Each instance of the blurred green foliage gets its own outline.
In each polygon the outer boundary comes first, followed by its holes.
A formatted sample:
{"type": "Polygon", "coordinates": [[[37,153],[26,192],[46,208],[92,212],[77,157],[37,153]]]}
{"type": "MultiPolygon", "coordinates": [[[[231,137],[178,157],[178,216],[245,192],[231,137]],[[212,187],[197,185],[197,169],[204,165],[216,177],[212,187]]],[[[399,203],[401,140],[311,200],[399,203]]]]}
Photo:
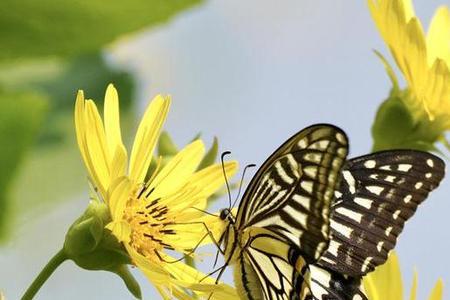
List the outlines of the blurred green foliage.
{"type": "Polygon", "coordinates": [[[95,51],[104,45],[111,42],[120,35],[138,30],[144,27],[157,24],[166,21],[176,13],[203,1],[201,0],[137,0],[121,1],[117,0],[111,1],[93,0],[89,1],[75,0],[60,1],[48,0],[37,1],[33,0],[2,0],[0,6],[0,61],[21,59],[41,56],[73,56],[95,51]]]}
{"type": "MultiPolygon", "coordinates": [[[[0,164],[2,167],[0,174],[0,238],[4,237],[7,230],[6,225],[12,214],[9,199],[11,190],[10,188],[19,167],[23,161],[24,155],[33,142],[34,138],[39,131],[47,110],[48,99],[44,96],[37,93],[27,92],[9,92],[0,90],[0,138],[2,142],[2,146],[0,149],[0,164]]],[[[22,186],[23,189],[28,189],[30,186],[22,186]]]]}
{"type": "Polygon", "coordinates": [[[13,90],[32,90],[44,94],[49,98],[50,112],[47,117],[39,138],[39,144],[57,143],[67,138],[72,139],[73,130],[68,132],[62,122],[72,122],[72,118],[75,96],[78,88],[85,90],[89,98],[96,99],[101,107],[106,86],[110,83],[114,83],[119,88],[121,99],[121,108],[127,111],[133,98],[134,83],[131,74],[109,67],[100,53],[90,53],[71,59],[51,59],[36,61],[32,63],[20,64],[14,68],[0,70],[0,85],[13,90]]]}
{"type": "Polygon", "coordinates": [[[40,125],[33,151],[29,154],[27,162],[21,169],[11,195],[15,210],[25,213],[50,203],[67,201],[70,196],[87,184],[87,177],[80,157],[75,139],[75,133],[73,117],[73,110],[77,88],[83,89],[88,97],[96,100],[97,104],[101,107],[107,84],[112,82],[118,87],[121,99],[121,107],[126,111],[130,106],[133,97],[134,83],[131,75],[123,71],[114,69],[107,65],[104,59],[99,53],[83,55],[73,59],[57,59],[43,60],[21,65],[9,71],[0,71],[0,85],[10,90],[30,90],[38,92],[47,98],[47,113],[40,125]],[[23,185],[29,187],[24,190],[23,185]]]}
{"type": "Polygon", "coordinates": [[[125,34],[162,23],[179,12],[203,1],[201,0],[182,0],[78,1],[27,0],[21,1],[5,0],[0,2],[0,136],[5,146],[0,149],[1,170],[0,175],[0,232],[6,232],[5,225],[15,211],[20,211],[22,217],[51,203],[70,200],[72,194],[87,184],[87,176],[76,145],[73,121],[73,110],[77,89],[83,89],[88,98],[95,99],[101,110],[106,84],[113,83],[119,89],[123,122],[131,118],[126,112],[134,99],[134,81],[131,74],[107,64],[102,49],[125,34]]]}

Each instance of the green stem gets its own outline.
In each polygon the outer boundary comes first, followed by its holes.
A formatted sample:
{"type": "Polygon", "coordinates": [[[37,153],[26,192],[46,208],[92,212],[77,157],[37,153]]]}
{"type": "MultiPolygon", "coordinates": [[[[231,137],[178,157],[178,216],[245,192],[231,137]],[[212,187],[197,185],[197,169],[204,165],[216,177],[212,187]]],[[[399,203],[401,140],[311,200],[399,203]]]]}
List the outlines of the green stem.
{"type": "Polygon", "coordinates": [[[34,280],[20,300],[31,300],[36,294],[42,286],[56,269],[66,260],[68,259],[63,249],[61,249],[54,255],[34,280]]]}

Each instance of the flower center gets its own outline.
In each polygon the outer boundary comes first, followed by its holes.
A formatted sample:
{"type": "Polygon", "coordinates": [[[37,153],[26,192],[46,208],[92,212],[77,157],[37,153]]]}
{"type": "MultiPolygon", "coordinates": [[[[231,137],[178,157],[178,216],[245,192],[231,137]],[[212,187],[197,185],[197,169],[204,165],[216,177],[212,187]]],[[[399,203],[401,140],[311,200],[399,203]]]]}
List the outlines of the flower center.
{"type": "Polygon", "coordinates": [[[165,236],[175,234],[174,230],[166,227],[174,223],[174,216],[170,216],[168,207],[161,203],[161,198],[152,198],[151,194],[153,190],[147,190],[147,187],[143,187],[138,193],[134,193],[135,196],[130,199],[124,214],[124,219],[130,224],[131,230],[131,240],[130,245],[138,252],[142,255],[151,260],[159,262],[161,261],[160,253],[165,249],[175,249],[169,244],[164,242],[165,236]]]}

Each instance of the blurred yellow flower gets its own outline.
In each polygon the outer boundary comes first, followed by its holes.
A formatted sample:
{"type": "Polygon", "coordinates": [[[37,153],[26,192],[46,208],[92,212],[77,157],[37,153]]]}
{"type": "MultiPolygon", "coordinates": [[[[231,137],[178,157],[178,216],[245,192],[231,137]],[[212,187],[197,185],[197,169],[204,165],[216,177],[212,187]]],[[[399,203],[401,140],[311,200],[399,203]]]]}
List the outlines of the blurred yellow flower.
{"type": "MultiPolygon", "coordinates": [[[[168,97],[156,96],[146,110],[138,128],[128,164],[127,151],[122,141],[119,118],[119,103],[117,90],[110,84],[105,94],[103,122],[94,101],[85,99],[82,90],[77,95],[75,114],[75,121],[78,144],[93,185],[110,210],[111,220],[107,227],[125,247],[133,262],[156,287],[164,299],[178,298],[183,300],[192,298],[185,288],[193,289],[196,293],[205,295],[214,290],[213,299],[227,299],[236,292],[231,287],[224,285],[215,286],[212,277],[199,282],[205,275],[167,254],[164,250],[175,250],[189,255],[198,244],[210,242],[205,226],[216,236],[223,230],[219,217],[205,215],[199,210],[206,208],[208,198],[224,184],[222,165],[214,164],[201,170],[197,170],[206,150],[201,140],[197,140],[188,145],[172,158],[162,167],[158,167],[148,179],[147,174],[158,138],[169,108],[170,101],[168,97]]],[[[226,173],[231,176],[236,172],[237,162],[226,162],[225,167],[226,173]]]]}
{"type": "Polygon", "coordinates": [[[421,22],[415,15],[411,0],[368,0],[369,7],[374,21],[406,81],[408,86],[409,95],[402,98],[412,115],[415,121],[421,120],[430,123],[427,127],[432,129],[435,134],[442,135],[444,130],[450,130],[450,12],[447,6],[441,6],[436,12],[429,27],[427,35],[425,35],[421,22]]]}
{"type": "MultiPolygon", "coordinates": [[[[368,274],[363,281],[365,290],[369,300],[405,300],[403,292],[403,281],[401,275],[400,267],[397,255],[393,252],[391,252],[390,256],[385,264],[379,267],[373,272],[368,274]]],[[[439,279],[428,299],[431,300],[443,300],[443,285],[442,280],[439,279]]],[[[415,273],[410,293],[410,300],[416,300],[417,288],[417,273],[415,273]]]]}

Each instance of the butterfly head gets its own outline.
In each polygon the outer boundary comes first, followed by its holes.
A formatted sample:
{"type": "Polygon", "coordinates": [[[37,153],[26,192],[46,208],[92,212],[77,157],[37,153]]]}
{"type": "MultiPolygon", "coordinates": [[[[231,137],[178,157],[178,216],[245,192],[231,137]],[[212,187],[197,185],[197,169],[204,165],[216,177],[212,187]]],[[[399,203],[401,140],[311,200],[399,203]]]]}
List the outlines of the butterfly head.
{"type": "Polygon", "coordinates": [[[220,210],[220,216],[219,214],[220,219],[224,221],[228,221],[229,223],[234,224],[235,220],[235,219],[230,209],[229,208],[225,208],[220,210]]]}

